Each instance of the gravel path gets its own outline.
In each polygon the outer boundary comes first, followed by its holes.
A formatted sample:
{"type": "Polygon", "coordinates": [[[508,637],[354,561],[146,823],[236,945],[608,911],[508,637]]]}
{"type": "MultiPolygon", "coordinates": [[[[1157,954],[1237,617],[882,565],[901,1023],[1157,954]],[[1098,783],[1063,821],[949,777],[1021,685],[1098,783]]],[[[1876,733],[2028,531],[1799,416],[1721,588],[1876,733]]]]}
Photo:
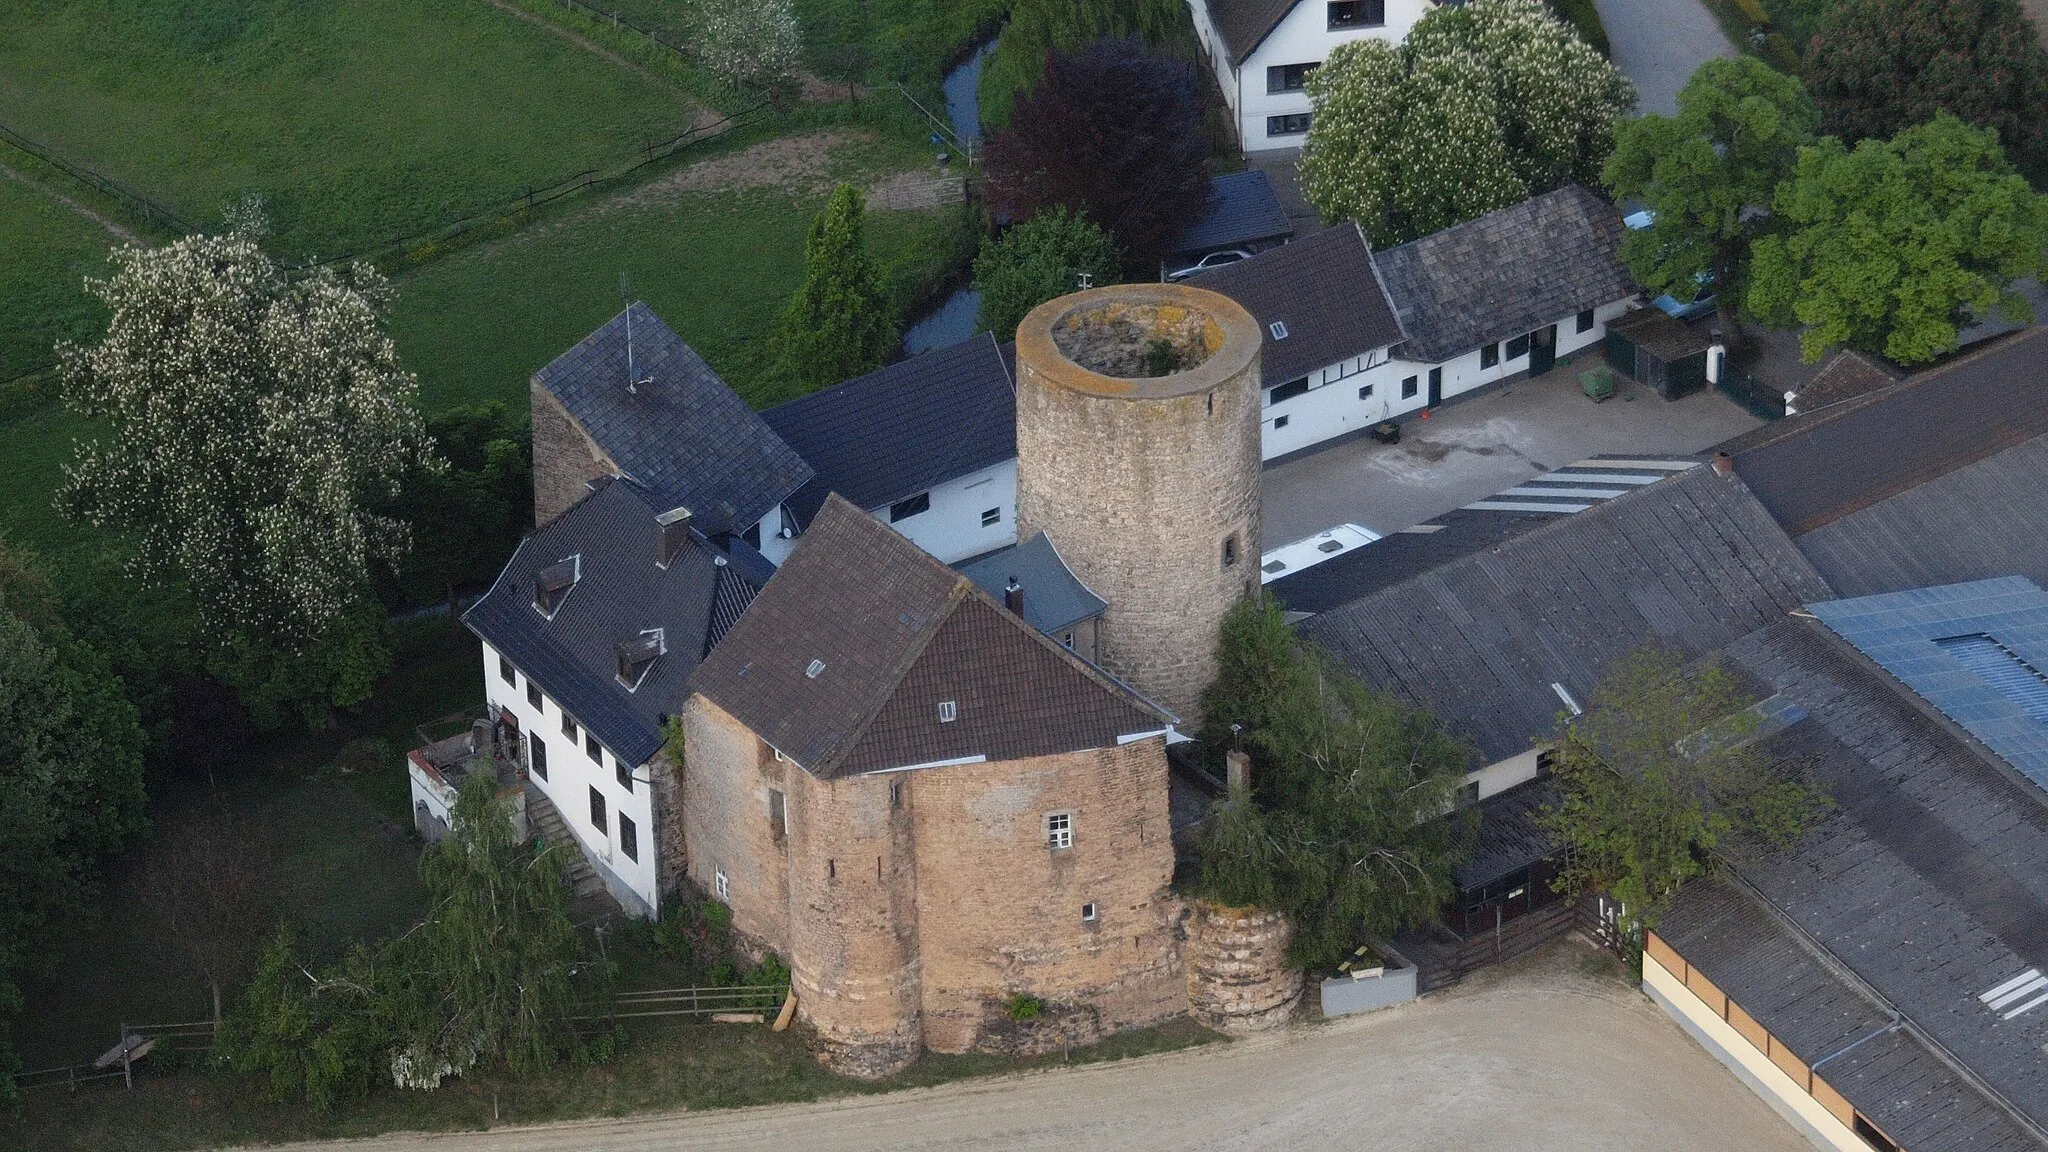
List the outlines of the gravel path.
{"type": "Polygon", "coordinates": [[[1733,56],[1737,53],[1700,0],[1595,0],[1595,5],[1610,40],[1613,61],[1637,86],[1640,98],[1638,112],[1670,115],[1676,112],[1676,94],[1699,65],[1712,58],[1733,56]]]}
{"type": "Polygon", "coordinates": [[[1471,1149],[1568,1152],[1803,1152],[1806,1142],[1588,947],[1568,941],[1426,1002],[1269,1037],[1131,1061],[813,1104],[625,1118],[439,1136],[401,1136],[309,1146],[351,1152],[678,1152],[737,1149],[801,1152],[1077,1150],[1342,1149],[1348,1152],[1464,1152],[1471,1149]]]}

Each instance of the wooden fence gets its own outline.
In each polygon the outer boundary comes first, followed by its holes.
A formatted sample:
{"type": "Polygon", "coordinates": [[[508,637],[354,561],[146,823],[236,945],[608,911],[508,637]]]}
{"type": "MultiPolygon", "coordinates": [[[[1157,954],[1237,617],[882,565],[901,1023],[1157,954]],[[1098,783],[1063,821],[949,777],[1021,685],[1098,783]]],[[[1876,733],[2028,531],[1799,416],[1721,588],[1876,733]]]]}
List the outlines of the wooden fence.
{"type": "Polygon", "coordinates": [[[154,200],[90,169],[67,160],[49,148],[4,124],[0,124],[0,140],[59,170],[103,194],[114,198],[152,222],[180,234],[194,230],[191,225],[154,200]]]}

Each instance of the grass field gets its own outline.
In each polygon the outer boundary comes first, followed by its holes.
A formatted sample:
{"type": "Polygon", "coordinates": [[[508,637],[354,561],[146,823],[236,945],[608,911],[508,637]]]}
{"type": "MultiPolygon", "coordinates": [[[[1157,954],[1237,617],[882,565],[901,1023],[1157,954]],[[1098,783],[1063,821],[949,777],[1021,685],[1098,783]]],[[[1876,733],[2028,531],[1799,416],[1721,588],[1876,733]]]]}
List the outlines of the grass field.
{"type": "MultiPolygon", "coordinates": [[[[620,277],[749,400],[759,404],[772,399],[764,380],[775,353],[766,337],[777,313],[802,281],[805,232],[836,179],[865,183],[892,167],[924,158],[900,148],[838,132],[764,143],[758,150],[709,161],[746,168],[755,180],[771,165],[789,173],[785,185],[722,192],[678,191],[659,182],[610,204],[590,206],[535,225],[506,240],[453,255],[404,280],[391,322],[402,360],[421,376],[423,405],[431,410],[490,398],[523,404],[530,375],[620,309],[620,277]]],[[[909,309],[957,259],[968,227],[962,211],[954,208],[912,212],[870,211],[866,239],[900,308],[909,309]]]]}
{"type": "Polygon", "coordinates": [[[17,131],[164,202],[196,226],[216,221],[225,205],[246,191],[265,196],[278,252],[331,254],[363,248],[511,198],[526,184],[545,184],[585,168],[629,159],[647,134],[668,137],[687,127],[698,104],[673,85],[613,64],[478,0],[20,0],[0,7],[0,117],[17,131]]]}
{"type": "Polygon", "coordinates": [[[104,271],[106,254],[116,238],[104,228],[63,205],[37,187],[0,173],[0,380],[7,380],[51,361],[53,344],[59,339],[86,337],[104,321],[105,311],[82,288],[83,277],[104,271]]]}

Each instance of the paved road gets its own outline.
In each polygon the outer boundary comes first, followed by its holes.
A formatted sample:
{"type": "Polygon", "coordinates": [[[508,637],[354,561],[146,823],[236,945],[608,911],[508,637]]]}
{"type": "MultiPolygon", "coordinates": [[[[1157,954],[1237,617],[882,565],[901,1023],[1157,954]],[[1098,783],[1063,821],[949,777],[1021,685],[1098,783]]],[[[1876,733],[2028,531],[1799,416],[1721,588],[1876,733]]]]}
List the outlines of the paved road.
{"type": "Polygon", "coordinates": [[[1613,61],[1637,86],[1640,98],[1638,111],[1668,115],[1676,112],[1675,96],[1699,65],[1716,56],[1733,56],[1737,52],[1699,0],[1595,0],[1595,5],[1610,40],[1613,61]]]}
{"type": "Polygon", "coordinates": [[[1535,1152],[1727,1152],[1811,1152],[1794,1131],[1636,990],[1586,968],[1603,962],[1582,945],[1566,943],[1511,966],[1515,970],[1431,1001],[1284,1035],[1140,1060],[807,1105],[617,1119],[429,1137],[407,1136],[294,1147],[335,1152],[698,1152],[737,1149],[801,1152],[955,1152],[1299,1149],[1356,1152],[1463,1152],[1477,1148],[1535,1152]]]}
{"type": "Polygon", "coordinates": [[[1342,523],[1357,523],[1384,535],[1504,490],[1537,475],[1599,454],[1645,456],[1696,453],[1755,426],[1760,422],[1710,388],[1677,401],[1665,401],[1640,386],[1623,381],[1618,396],[1596,406],[1582,395],[1577,378],[1587,360],[1549,375],[1436,409],[1430,422],[1407,422],[1399,446],[1386,446],[1362,437],[1265,470],[1261,550],[1270,550],[1342,523]]]}

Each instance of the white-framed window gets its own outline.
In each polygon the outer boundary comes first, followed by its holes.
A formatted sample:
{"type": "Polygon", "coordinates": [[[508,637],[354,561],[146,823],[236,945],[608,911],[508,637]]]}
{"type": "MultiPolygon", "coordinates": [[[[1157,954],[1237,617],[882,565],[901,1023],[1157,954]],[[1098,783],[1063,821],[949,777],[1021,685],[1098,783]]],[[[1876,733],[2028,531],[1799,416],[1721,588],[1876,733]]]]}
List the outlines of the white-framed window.
{"type": "Polygon", "coordinates": [[[730,900],[730,888],[728,876],[721,869],[714,873],[714,890],[717,898],[723,901],[730,900]]]}
{"type": "Polygon", "coordinates": [[[1083,905],[1081,911],[1081,919],[1085,922],[1093,922],[1097,920],[1097,904],[1090,902],[1083,905]]]}
{"type": "Polygon", "coordinates": [[[956,701],[947,700],[938,703],[938,718],[941,723],[950,723],[956,721],[958,713],[956,701]]]}
{"type": "Polygon", "coordinates": [[[981,527],[995,526],[1001,522],[1001,511],[1000,507],[985,509],[980,516],[981,527]]]}
{"type": "Polygon", "coordinates": [[[1070,848],[1073,843],[1073,821],[1072,814],[1068,812],[1049,813],[1045,818],[1046,847],[1051,850],[1060,850],[1070,848]]]}

